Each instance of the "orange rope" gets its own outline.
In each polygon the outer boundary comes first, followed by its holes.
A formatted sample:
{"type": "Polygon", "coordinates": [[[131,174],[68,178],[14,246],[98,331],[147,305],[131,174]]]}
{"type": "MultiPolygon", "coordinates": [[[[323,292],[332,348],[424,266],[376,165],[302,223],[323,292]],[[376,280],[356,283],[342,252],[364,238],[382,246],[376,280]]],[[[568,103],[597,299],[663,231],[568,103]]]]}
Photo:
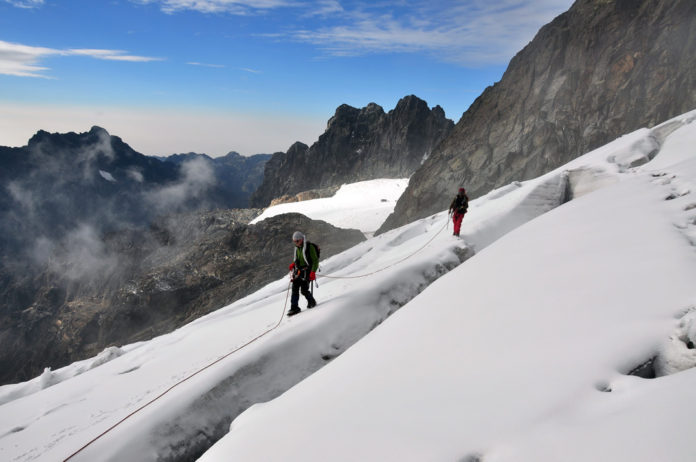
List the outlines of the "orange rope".
{"type": "Polygon", "coordinates": [[[445,226],[438,231],[432,238],[421,247],[411,254],[387,266],[372,272],[360,275],[352,276],[335,276],[321,275],[321,277],[332,279],[352,279],[365,277],[370,276],[390,268],[399,264],[414,256],[422,250],[428,245],[448,226],[449,220],[447,220],[445,226]]]}
{"type": "Polygon", "coordinates": [[[173,389],[226,358],[258,340],[272,331],[279,327],[284,317],[290,289],[289,285],[286,294],[285,304],[279,320],[275,325],[246,343],[240,346],[176,383],[154,398],[129,414],[100,434],[87,443],[64,460],[65,462],[71,459],[96,441],[115,428],[134,415],[150,405],[168,393],[173,389]]]}

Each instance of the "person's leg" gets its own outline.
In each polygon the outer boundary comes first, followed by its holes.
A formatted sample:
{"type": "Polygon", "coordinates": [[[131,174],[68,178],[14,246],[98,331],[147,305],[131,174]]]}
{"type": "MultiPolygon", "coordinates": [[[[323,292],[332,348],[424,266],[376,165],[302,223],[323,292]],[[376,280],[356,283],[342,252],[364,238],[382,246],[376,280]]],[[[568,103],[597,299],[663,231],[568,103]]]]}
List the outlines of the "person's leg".
{"type": "Polygon", "coordinates": [[[311,292],[309,290],[309,281],[305,280],[303,280],[301,285],[300,286],[302,295],[307,299],[308,303],[308,308],[312,308],[312,307],[316,306],[316,301],[313,296],[311,292]]]}
{"type": "Polygon", "coordinates": [[[295,313],[300,311],[299,304],[299,299],[301,284],[301,280],[296,278],[292,281],[291,303],[291,307],[289,313],[295,313]]]}
{"type": "Polygon", "coordinates": [[[462,220],[464,215],[460,213],[455,213],[453,217],[454,227],[454,235],[459,236],[462,220]]]}

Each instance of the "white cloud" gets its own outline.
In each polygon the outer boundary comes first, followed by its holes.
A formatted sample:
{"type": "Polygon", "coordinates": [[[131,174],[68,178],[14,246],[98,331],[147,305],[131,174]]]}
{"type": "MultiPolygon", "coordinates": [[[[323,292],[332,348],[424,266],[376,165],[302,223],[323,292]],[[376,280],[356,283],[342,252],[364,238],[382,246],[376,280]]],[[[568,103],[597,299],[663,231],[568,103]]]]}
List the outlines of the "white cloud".
{"type": "Polygon", "coordinates": [[[216,179],[211,165],[204,158],[195,158],[185,162],[181,166],[181,178],[179,182],[154,190],[147,195],[146,199],[150,206],[162,210],[163,212],[171,210],[183,204],[189,199],[198,197],[204,192],[215,184],[216,179]]]}
{"type": "Polygon", "coordinates": [[[196,11],[203,13],[225,13],[239,15],[251,14],[255,11],[264,10],[270,10],[275,8],[284,7],[299,6],[301,3],[291,0],[131,0],[137,3],[146,4],[154,3],[160,5],[161,10],[166,13],[174,13],[187,10],[196,11]]]}
{"type": "Polygon", "coordinates": [[[85,56],[97,59],[136,62],[145,62],[161,60],[160,58],[137,56],[125,54],[126,52],[118,50],[86,49],[71,49],[65,50],[42,47],[37,47],[2,41],[0,39],[0,74],[24,77],[32,77],[51,78],[45,73],[49,68],[39,65],[40,61],[50,56],[85,56]]]}
{"type": "Polygon", "coordinates": [[[337,0],[321,0],[315,3],[317,4],[306,14],[309,16],[327,16],[335,14],[344,12],[344,9],[341,5],[337,0]]]}
{"type": "Polygon", "coordinates": [[[30,8],[36,8],[41,6],[44,4],[44,0],[5,0],[5,2],[10,4],[16,7],[29,9],[30,8]]]}
{"type": "Polygon", "coordinates": [[[227,66],[216,64],[209,64],[197,62],[188,62],[187,64],[189,65],[202,67],[217,68],[224,68],[227,66]]]}
{"type": "Polygon", "coordinates": [[[0,41],[0,74],[28,77],[45,77],[42,72],[49,69],[38,65],[39,61],[47,56],[61,54],[58,50],[40,47],[34,47],[2,41],[0,41]]]}
{"type": "Polygon", "coordinates": [[[116,50],[92,49],[70,49],[64,53],[68,55],[87,56],[97,59],[118,61],[141,62],[159,61],[164,60],[161,58],[137,56],[124,54],[126,51],[116,50]]]}
{"type": "Polygon", "coordinates": [[[457,0],[436,0],[429,2],[418,0],[402,0],[398,2],[378,1],[374,2],[326,0],[131,0],[138,3],[155,4],[166,13],[189,11],[243,15],[268,12],[281,7],[292,7],[295,17],[283,10],[286,29],[259,34],[265,37],[309,43],[328,56],[353,56],[389,53],[426,53],[440,60],[466,65],[504,64],[532,38],[539,28],[572,5],[573,0],[473,0],[465,2],[457,0]]]}
{"type": "Polygon", "coordinates": [[[464,4],[460,2],[404,3],[401,8],[386,8],[379,4],[351,10],[332,10],[340,15],[338,23],[293,31],[288,34],[297,41],[310,43],[332,56],[353,56],[380,53],[403,53],[424,52],[446,61],[455,62],[465,65],[504,64],[532,38],[539,28],[572,5],[572,0],[559,0],[529,1],[509,0],[494,2],[478,0],[464,4]]]}

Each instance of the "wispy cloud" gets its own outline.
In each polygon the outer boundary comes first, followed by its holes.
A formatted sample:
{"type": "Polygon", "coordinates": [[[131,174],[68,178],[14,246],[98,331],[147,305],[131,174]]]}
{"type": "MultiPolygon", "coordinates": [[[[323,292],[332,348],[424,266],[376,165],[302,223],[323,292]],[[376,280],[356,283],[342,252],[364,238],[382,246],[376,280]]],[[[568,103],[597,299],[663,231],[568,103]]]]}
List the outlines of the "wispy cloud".
{"type": "Polygon", "coordinates": [[[257,74],[261,74],[262,72],[262,71],[249,68],[240,68],[240,70],[241,70],[248,73],[257,74]]]}
{"type": "Polygon", "coordinates": [[[64,50],[42,47],[37,47],[8,42],[0,41],[0,74],[24,77],[31,77],[50,78],[46,73],[50,69],[39,64],[43,59],[53,56],[84,56],[104,60],[136,62],[146,62],[162,60],[162,58],[149,57],[130,55],[124,51],[116,50],[92,49],[68,49],[64,50]]]}
{"type": "Polygon", "coordinates": [[[188,62],[187,64],[189,65],[202,67],[215,68],[224,68],[227,66],[223,65],[215,64],[211,64],[196,62],[188,62]]]}
{"type": "Polygon", "coordinates": [[[156,4],[166,13],[193,11],[204,13],[225,13],[234,15],[269,14],[275,9],[283,8],[284,29],[257,34],[270,38],[312,44],[322,55],[337,57],[392,53],[416,53],[427,54],[439,60],[466,65],[504,64],[531,39],[539,28],[572,5],[573,0],[448,0],[434,0],[427,2],[420,0],[376,1],[350,0],[130,0],[137,3],[156,4]]]}
{"type": "Polygon", "coordinates": [[[324,17],[342,13],[345,11],[341,4],[336,0],[321,0],[312,4],[311,8],[306,12],[306,16],[310,17],[315,16],[324,17]]]}
{"type": "Polygon", "coordinates": [[[26,46],[24,45],[0,41],[0,74],[28,77],[45,77],[42,72],[49,69],[38,65],[40,60],[48,56],[58,54],[57,50],[47,48],[26,46]]]}
{"type": "Polygon", "coordinates": [[[118,61],[141,62],[162,61],[162,58],[127,55],[125,51],[117,50],[93,49],[70,49],[63,52],[64,55],[85,56],[91,57],[97,59],[118,61]]]}
{"type": "Polygon", "coordinates": [[[5,2],[17,7],[27,9],[40,7],[44,4],[44,0],[5,0],[5,2]]]}
{"type": "Polygon", "coordinates": [[[334,24],[294,30],[286,33],[291,39],[312,44],[329,56],[354,56],[379,53],[428,53],[439,59],[466,65],[497,64],[505,63],[531,39],[540,27],[568,8],[573,0],[506,0],[493,2],[480,0],[465,2],[448,1],[422,2],[403,1],[398,7],[386,8],[378,3],[367,6],[363,4],[351,9],[334,9],[334,24]]]}
{"type": "Polygon", "coordinates": [[[281,7],[289,7],[298,6],[302,4],[301,2],[292,0],[130,0],[136,3],[145,4],[158,4],[163,12],[168,13],[175,13],[181,11],[197,11],[203,13],[225,13],[239,15],[244,15],[251,14],[258,11],[269,10],[281,7]]]}

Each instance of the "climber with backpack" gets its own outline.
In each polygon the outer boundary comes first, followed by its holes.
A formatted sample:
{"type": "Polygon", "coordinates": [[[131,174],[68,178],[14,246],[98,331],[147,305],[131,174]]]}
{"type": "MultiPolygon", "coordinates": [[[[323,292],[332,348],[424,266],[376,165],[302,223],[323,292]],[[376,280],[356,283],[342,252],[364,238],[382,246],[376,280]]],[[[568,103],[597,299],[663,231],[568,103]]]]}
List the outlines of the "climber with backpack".
{"type": "Polygon", "coordinates": [[[462,220],[468,209],[468,197],[466,194],[465,188],[459,188],[457,196],[453,200],[449,208],[449,213],[451,214],[453,221],[454,229],[453,236],[460,236],[460,229],[462,220]]]}
{"type": "Polygon", "coordinates": [[[294,261],[290,264],[289,269],[292,273],[292,284],[291,307],[287,314],[288,316],[292,316],[301,312],[299,305],[299,299],[300,291],[307,300],[308,304],[307,309],[315,307],[317,303],[309,289],[309,283],[316,280],[316,274],[319,264],[320,249],[316,244],[306,241],[305,235],[301,231],[296,231],[292,237],[293,242],[295,246],[294,253],[294,261]]]}

